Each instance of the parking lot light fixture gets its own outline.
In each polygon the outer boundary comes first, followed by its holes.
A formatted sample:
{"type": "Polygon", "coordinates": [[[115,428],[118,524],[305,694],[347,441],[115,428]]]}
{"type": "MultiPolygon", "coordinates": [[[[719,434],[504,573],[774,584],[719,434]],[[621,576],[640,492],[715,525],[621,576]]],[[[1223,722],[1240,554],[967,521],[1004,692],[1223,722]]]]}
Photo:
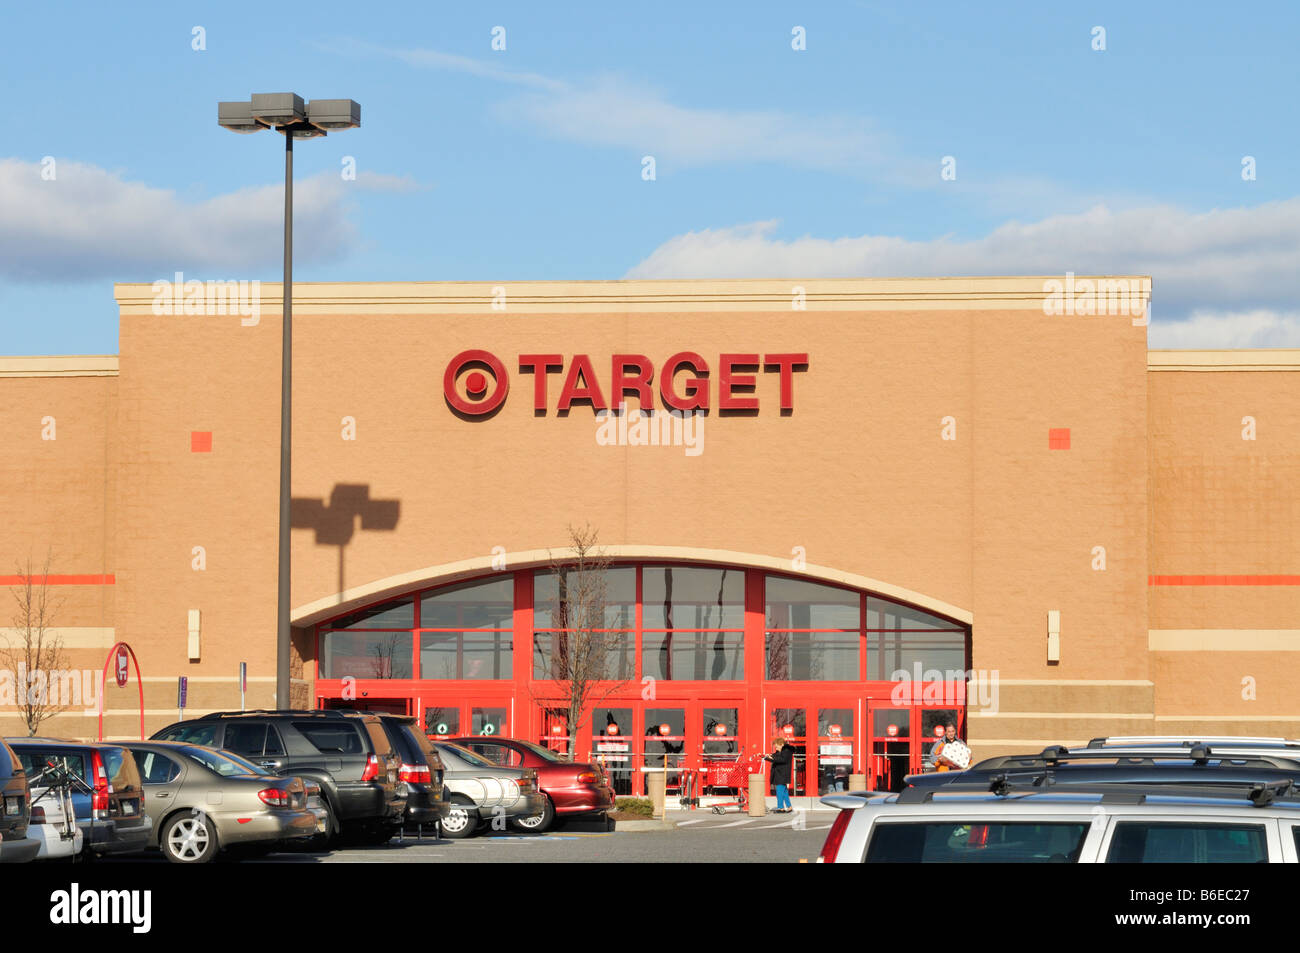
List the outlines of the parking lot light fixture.
{"type": "Polygon", "coordinates": [[[285,135],[285,161],[282,329],[281,419],[278,554],[276,704],[280,708],[292,708],[290,689],[291,632],[290,625],[290,513],[292,344],[292,161],[294,139],[325,136],[328,131],[360,127],[360,105],[351,99],[317,100],[307,103],[295,93],[253,94],[248,102],[219,102],[218,107],[218,124],[231,131],[244,134],[272,128],[285,135]]]}

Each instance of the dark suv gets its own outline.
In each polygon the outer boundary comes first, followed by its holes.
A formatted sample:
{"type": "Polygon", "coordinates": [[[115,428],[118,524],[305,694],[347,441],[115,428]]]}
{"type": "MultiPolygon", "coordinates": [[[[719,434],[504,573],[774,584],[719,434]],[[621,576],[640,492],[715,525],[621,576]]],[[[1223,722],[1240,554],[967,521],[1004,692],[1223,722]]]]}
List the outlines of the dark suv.
{"type": "Polygon", "coordinates": [[[405,826],[417,828],[440,823],[446,816],[449,804],[444,787],[444,766],[440,756],[427,737],[417,726],[419,722],[413,717],[389,714],[377,714],[401,758],[400,778],[408,788],[408,802],[405,817],[405,826]]]}
{"type": "Polygon", "coordinates": [[[147,849],[153,823],[147,813],[143,785],[135,760],[125,748],[111,742],[81,742],[64,739],[28,737],[7,739],[10,747],[16,752],[29,776],[37,775],[52,762],[65,767],[80,780],[72,789],[72,801],[77,822],[84,835],[84,851],[87,856],[137,852],[147,849]]]}
{"type": "Polygon", "coordinates": [[[30,813],[30,792],[26,773],[23,764],[4,741],[0,740],[0,863],[25,862],[32,860],[40,850],[41,841],[28,836],[30,813]]]}
{"type": "Polygon", "coordinates": [[[152,739],[199,744],[229,750],[275,774],[296,776],[318,783],[329,814],[327,841],[344,832],[378,843],[388,840],[402,827],[408,799],[399,778],[401,759],[377,715],[327,710],[259,710],[243,712],[216,712],[197,719],[173,724],[153,734],[152,739]]]}

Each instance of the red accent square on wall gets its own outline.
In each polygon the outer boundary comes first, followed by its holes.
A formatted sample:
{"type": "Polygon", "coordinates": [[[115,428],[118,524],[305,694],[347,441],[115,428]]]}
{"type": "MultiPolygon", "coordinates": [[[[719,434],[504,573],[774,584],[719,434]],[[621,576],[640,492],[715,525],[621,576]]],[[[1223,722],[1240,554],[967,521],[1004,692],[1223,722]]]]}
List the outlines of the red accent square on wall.
{"type": "Polygon", "coordinates": [[[1070,428],[1049,428],[1049,450],[1070,450],[1070,428]]]}
{"type": "Polygon", "coordinates": [[[211,452],[212,448],[212,432],[194,431],[191,434],[191,452],[198,453],[204,453],[211,452]]]}

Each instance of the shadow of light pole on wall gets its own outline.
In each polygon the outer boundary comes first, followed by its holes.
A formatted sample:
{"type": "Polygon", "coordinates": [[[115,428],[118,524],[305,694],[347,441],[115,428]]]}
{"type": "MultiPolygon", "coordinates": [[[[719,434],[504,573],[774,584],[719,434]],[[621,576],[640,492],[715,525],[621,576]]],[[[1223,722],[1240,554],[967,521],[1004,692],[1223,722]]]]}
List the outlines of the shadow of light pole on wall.
{"type": "Polygon", "coordinates": [[[345,586],[345,549],[356,533],[359,518],[361,531],[394,531],[400,518],[400,501],[396,499],[371,499],[369,484],[336,484],[327,500],[317,498],[293,498],[291,505],[291,526],[296,529],[313,529],[316,544],[337,546],[339,551],[338,562],[338,598],[341,603],[345,586]]]}

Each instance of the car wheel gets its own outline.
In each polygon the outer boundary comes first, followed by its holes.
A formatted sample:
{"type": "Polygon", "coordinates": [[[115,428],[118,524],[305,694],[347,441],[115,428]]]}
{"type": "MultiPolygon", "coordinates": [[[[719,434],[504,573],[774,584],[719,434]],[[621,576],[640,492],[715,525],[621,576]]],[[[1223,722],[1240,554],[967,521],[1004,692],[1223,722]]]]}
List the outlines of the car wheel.
{"type": "Polygon", "coordinates": [[[326,813],[325,820],[325,830],[304,840],[304,848],[313,852],[329,850],[340,833],[340,829],[335,819],[334,813],[328,802],[322,801],[322,805],[326,813]]]}
{"type": "Polygon", "coordinates": [[[202,813],[182,813],[172,817],[165,826],[159,840],[160,847],[167,860],[176,863],[205,863],[211,861],[218,851],[218,842],[215,825],[211,819],[202,813]]]}
{"type": "Polygon", "coordinates": [[[552,826],[555,816],[554,805],[550,797],[544,794],[543,798],[544,806],[541,814],[534,816],[513,818],[511,824],[519,830],[531,833],[541,833],[547,830],[552,826]]]}
{"type": "Polygon", "coordinates": [[[457,839],[469,838],[475,833],[479,825],[479,817],[473,801],[464,795],[453,795],[446,815],[441,824],[442,834],[450,838],[457,839]]]}

